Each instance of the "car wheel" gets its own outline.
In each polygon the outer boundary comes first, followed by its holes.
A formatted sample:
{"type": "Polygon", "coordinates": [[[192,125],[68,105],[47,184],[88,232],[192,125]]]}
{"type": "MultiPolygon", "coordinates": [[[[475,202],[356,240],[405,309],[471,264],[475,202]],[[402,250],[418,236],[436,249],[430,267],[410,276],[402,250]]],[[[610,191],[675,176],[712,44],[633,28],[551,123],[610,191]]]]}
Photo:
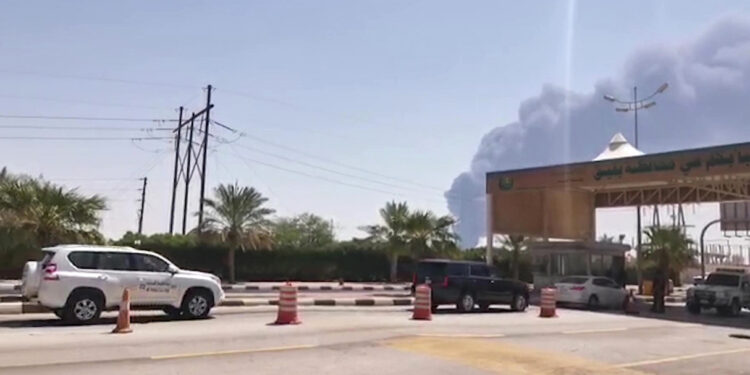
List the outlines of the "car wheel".
{"type": "Polygon", "coordinates": [[[735,317],[739,316],[741,312],[741,306],[738,300],[737,299],[733,299],[731,304],[729,308],[729,315],[735,317]]]}
{"type": "Polygon", "coordinates": [[[696,315],[700,314],[701,312],[701,306],[698,304],[693,303],[689,303],[685,305],[689,313],[696,315]]]}
{"type": "Polygon", "coordinates": [[[521,294],[517,294],[516,296],[515,294],[511,303],[511,310],[521,312],[525,311],[528,306],[528,300],[526,296],[521,294]]]}
{"type": "Polygon", "coordinates": [[[469,312],[473,310],[474,309],[475,301],[473,295],[470,293],[466,292],[461,295],[461,296],[458,303],[457,304],[457,309],[461,312],[469,312]]]}
{"type": "Polygon", "coordinates": [[[77,324],[87,324],[96,321],[101,314],[103,307],[103,302],[100,297],[92,293],[81,292],[73,295],[69,298],[64,309],[63,316],[66,321],[77,324]]]}
{"type": "Polygon", "coordinates": [[[193,319],[204,318],[208,315],[212,306],[212,297],[207,291],[198,289],[189,291],[184,297],[182,305],[182,312],[185,317],[193,319]]]}
{"type": "Polygon", "coordinates": [[[595,295],[591,295],[588,300],[587,307],[591,310],[596,310],[600,308],[600,303],[598,297],[595,295]]]}
{"type": "Polygon", "coordinates": [[[182,317],[182,310],[178,308],[176,308],[172,306],[167,306],[163,308],[163,310],[170,318],[174,319],[178,319],[182,317]]]}

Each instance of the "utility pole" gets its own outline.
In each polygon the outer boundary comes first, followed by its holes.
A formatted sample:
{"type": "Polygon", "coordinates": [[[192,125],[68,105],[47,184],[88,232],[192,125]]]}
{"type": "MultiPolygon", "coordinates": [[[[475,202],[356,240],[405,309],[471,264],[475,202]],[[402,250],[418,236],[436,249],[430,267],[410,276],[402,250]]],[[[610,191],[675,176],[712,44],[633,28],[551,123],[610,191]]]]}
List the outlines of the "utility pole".
{"type": "Polygon", "coordinates": [[[193,142],[194,126],[195,113],[193,113],[191,117],[190,124],[188,146],[187,153],[186,158],[187,156],[185,175],[185,190],[183,210],[182,225],[182,234],[185,235],[186,231],[188,211],[188,207],[189,189],[191,173],[191,162],[193,142]]]}
{"type": "Polygon", "coordinates": [[[208,147],[209,131],[211,102],[212,85],[207,85],[207,99],[205,115],[205,122],[203,146],[203,156],[201,172],[200,200],[199,203],[198,230],[202,232],[202,227],[204,211],[205,188],[207,171],[206,169],[207,163],[208,147]]]}
{"type": "Polygon", "coordinates": [[[181,130],[181,127],[184,107],[183,109],[182,105],[179,109],[179,117],[178,124],[177,133],[175,137],[175,156],[174,167],[173,180],[171,200],[170,219],[169,224],[169,231],[170,235],[173,234],[175,213],[175,206],[176,200],[177,186],[179,182],[178,169],[180,158],[181,130]]]}
{"type": "Polygon", "coordinates": [[[143,177],[141,180],[143,181],[141,192],[140,207],[138,223],[138,235],[142,235],[143,222],[145,203],[146,195],[147,181],[147,177],[143,177]]]}
{"type": "Polygon", "coordinates": [[[177,128],[173,131],[175,135],[175,161],[174,165],[169,228],[170,234],[174,234],[174,221],[177,216],[176,209],[176,198],[180,182],[185,183],[182,213],[182,234],[187,234],[187,227],[190,186],[196,171],[200,177],[200,196],[198,218],[198,228],[201,227],[204,215],[204,203],[206,184],[206,176],[208,149],[208,142],[210,134],[210,110],[214,107],[211,103],[212,85],[207,85],[207,106],[197,111],[193,111],[188,119],[186,109],[181,106],[177,128]],[[180,143],[187,142],[187,147],[183,148],[180,143]],[[194,143],[194,137],[202,141],[194,143]],[[201,130],[204,134],[202,140],[200,136],[201,130]]]}

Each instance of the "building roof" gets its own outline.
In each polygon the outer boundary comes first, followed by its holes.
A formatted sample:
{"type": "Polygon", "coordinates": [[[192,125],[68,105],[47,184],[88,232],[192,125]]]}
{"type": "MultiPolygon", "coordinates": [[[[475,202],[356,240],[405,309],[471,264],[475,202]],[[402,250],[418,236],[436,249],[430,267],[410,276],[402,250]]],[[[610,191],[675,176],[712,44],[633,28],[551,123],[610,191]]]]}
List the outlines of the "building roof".
{"type": "Polygon", "coordinates": [[[616,159],[644,155],[644,153],[631,145],[621,133],[616,133],[613,137],[605,149],[597,157],[593,159],[594,161],[616,159]]]}

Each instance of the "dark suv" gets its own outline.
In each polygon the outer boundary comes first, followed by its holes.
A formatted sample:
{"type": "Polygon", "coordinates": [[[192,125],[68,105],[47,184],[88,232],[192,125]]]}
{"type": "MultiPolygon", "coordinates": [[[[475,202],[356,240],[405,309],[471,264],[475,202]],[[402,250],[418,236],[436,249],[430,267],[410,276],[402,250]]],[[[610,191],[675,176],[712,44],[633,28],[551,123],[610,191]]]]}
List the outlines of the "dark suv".
{"type": "Polygon", "coordinates": [[[487,310],[491,304],[509,304],[513,311],[523,311],[527,308],[529,291],[526,283],[516,280],[500,277],[496,269],[480,262],[457,261],[437,259],[419,261],[413,281],[412,291],[419,284],[428,283],[432,290],[432,309],[435,310],[440,304],[456,304],[458,311],[467,312],[473,310],[477,304],[481,310],[487,310]]]}

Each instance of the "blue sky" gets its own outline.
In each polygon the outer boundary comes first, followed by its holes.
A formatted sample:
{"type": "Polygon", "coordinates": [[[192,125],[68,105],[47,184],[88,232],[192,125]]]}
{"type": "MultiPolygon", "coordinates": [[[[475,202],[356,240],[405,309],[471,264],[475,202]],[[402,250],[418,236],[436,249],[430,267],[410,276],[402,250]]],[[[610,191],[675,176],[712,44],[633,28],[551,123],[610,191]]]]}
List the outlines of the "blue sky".
{"type": "MultiPolygon", "coordinates": [[[[74,6],[51,1],[17,1],[4,4],[0,19],[0,114],[164,118],[175,118],[178,105],[198,109],[204,100],[202,86],[214,84],[215,119],[267,142],[247,137],[216,149],[209,158],[209,186],[232,181],[254,186],[271,198],[270,204],[282,216],[310,211],[334,220],[341,238],[359,235],[357,227],[377,220],[377,209],[390,199],[408,200],[413,206],[448,213],[443,195],[457,175],[467,168],[484,133],[517,119],[519,104],[549,84],[590,93],[598,80],[621,73],[626,57],[643,47],[689,40],[712,20],[728,14],[749,14],[750,2],[689,2],[510,1],[462,2],[435,1],[137,2],[76,2],[74,6]],[[383,175],[418,182],[420,186],[357,171],[282,150],[269,142],[383,175]],[[268,153],[281,154],[321,167],[363,177],[358,179],[276,158],[268,153]],[[355,188],[278,169],[290,169],[383,192],[355,188]],[[149,84],[124,83],[114,80],[135,81],[149,84]]],[[[172,159],[170,145],[162,142],[98,141],[27,141],[0,139],[0,160],[14,172],[41,174],[87,193],[108,195],[111,208],[104,216],[103,231],[110,237],[135,228],[139,177],[150,177],[145,231],[161,232],[167,229],[172,159]]],[[[143,136],[159,132],[68,131],[0,129],[7,136],[143,136]]],[[[154,126],[141,123],[34,121],[0,118],[0,125],[101,126],[154,126]]]]}

